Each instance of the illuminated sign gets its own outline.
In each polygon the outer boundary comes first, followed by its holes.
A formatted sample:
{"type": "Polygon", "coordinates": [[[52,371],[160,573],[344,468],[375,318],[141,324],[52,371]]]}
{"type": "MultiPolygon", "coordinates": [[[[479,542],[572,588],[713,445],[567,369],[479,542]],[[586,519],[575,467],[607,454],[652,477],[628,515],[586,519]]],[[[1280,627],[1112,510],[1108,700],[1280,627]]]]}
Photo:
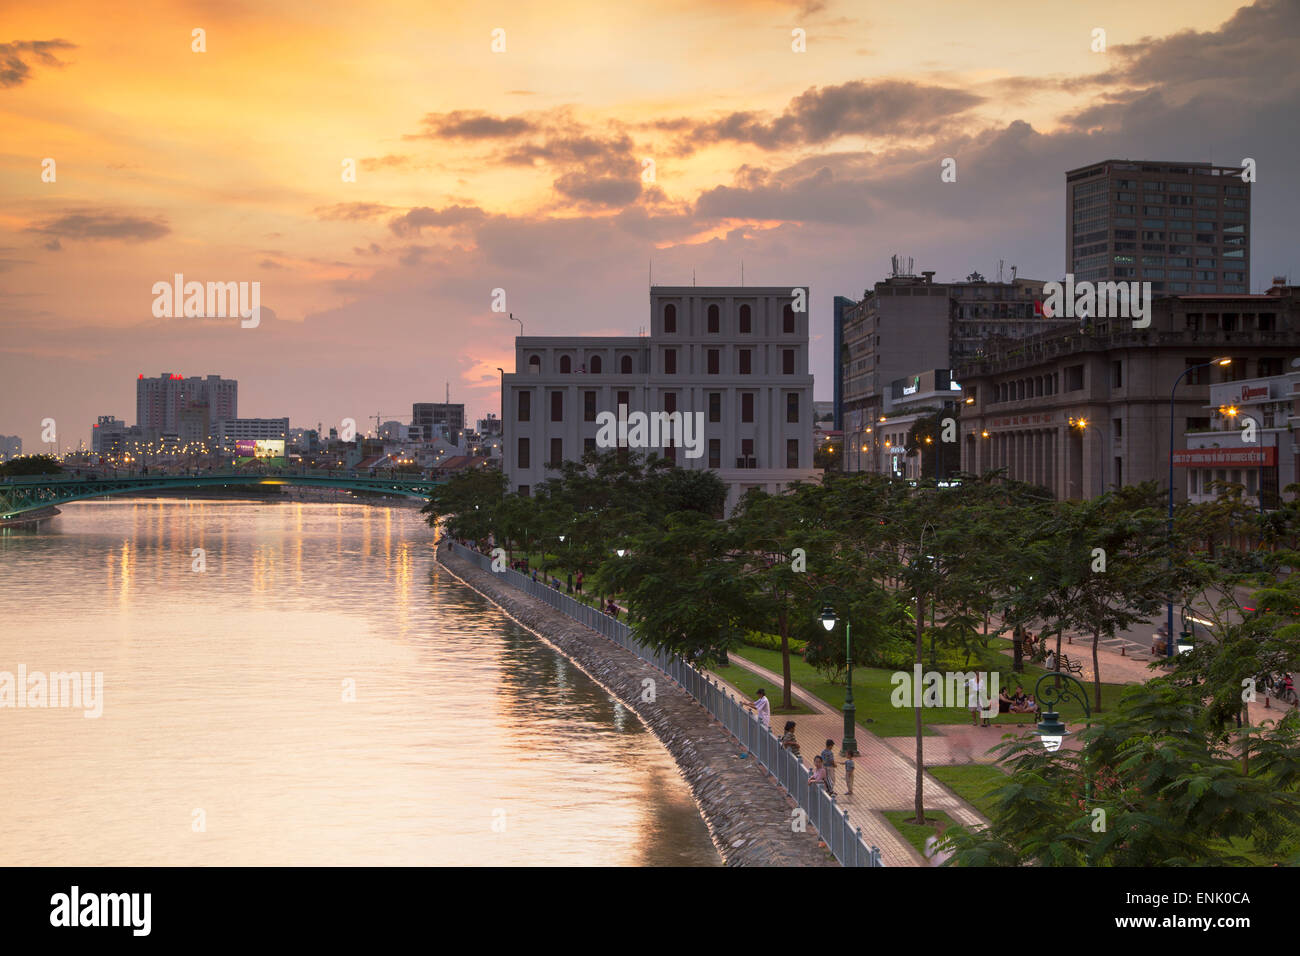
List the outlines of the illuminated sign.
{"type": "Polygon", "coordinates": [[[1270,446],[1259,449],[1199,449],[1177,450],[1173,453],[1173,464],[1177,467],[1245,466],[1250,467],[1271,467],[1277,465],[1277,447],[1270,446]]]}
{"type": "Polygon", "coordinates": [[[1268,386],[1255,387],[1251,387],[1243,385],[1241,389],[1241,400],[1246,400],[1257,397],[1266,397],[1268,394],[1268,386]]]}
{"type": "Polygon", "coordinates": [[[913,377],[913,383],[909,386],[904,386],[902,392],[905,395],[909,395],[915,393],[919,390],[919,375],[913,377]]]}
{"type": "Polygon", "coordinates": [[[254,460],[273,465],[283,465],[285,457],[285,441],[281,439],[261,439],[251,440],[235,440],[235,447],[236,463],[243,464],[254,460]]]}

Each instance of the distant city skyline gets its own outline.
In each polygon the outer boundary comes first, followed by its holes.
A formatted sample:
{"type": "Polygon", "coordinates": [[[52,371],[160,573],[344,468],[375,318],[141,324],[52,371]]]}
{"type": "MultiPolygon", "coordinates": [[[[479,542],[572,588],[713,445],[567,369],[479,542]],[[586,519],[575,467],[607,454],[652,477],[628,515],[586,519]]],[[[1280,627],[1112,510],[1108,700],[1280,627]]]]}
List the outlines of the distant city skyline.
{"type": "Polygon", "coordinates": [[[499,367],[512,371],[517,316],[529,335],[635,335],[645,324],[649,285],[737,285],[805,285],[811,289],[810,364],[819,401],[833,391],[832,305],[836,295],[860,299],[900,252],[944,282],[1016,264],[1020,274],[1052,279],[1065,273],[1066,171],[1111,158],[1258,164],[1251,220],[1250,292],[1297,271],[1293,227],[1300,205],[1292,185],[1300,88],[1291,65],[1300,27],[1300,4],[1214,0],[1136,5],[1107,0],[1065,10],[1014,0],[989,6],[932,1],[868,10],[847,2],[658,1],[627,10],[574,1],[535,11],[394,3],[379,20],[347,5],[317,7],[307,25],[294,7],[186,9],[145,1],[129,39],[80,0],[10,9],[0,47],[0,103],[7,135],[0,171],[7,215],[0,219],[0,433],[22,436],[27,452],[42,451],[42,419],[55,418],[63,450],[87,443],[98,414],[132,418],[130,379],[162,369],[238,379],[246,415],[287,415],[296,427],[393,417],[417,402],[464,402],[468,421],[498,410],[499,367]],[[153,286],[179,274],[202,283],[260,283],[261,322],[243,329],[238,319],[155,318],[153,286]],[[506,30],[505,52],[491,52],[494,28],[506,30]],[[792,50],[792,29],[805,31],[806,53],[792,50]],[[955,182],[940,181],[944,160],[955,159],[955,182]],[[1105,52],[1094,52],[1096,29],[1105,30],[1105,52]],[[491,311],[499,288],[506,312],[491,311]]]}

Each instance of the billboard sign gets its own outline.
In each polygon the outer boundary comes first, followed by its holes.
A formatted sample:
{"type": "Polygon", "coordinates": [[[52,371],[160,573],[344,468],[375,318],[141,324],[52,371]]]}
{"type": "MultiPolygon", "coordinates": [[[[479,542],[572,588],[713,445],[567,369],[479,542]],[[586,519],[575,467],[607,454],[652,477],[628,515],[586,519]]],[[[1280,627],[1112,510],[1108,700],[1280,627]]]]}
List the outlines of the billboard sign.
{"type": "Polygon", "coordinates": [[[246,439],[235,441],[235,458],[236,464],[243,465],[253,460],[270,466],[281,467],[285,465],[285,441],[281,439],[246,439]]]}

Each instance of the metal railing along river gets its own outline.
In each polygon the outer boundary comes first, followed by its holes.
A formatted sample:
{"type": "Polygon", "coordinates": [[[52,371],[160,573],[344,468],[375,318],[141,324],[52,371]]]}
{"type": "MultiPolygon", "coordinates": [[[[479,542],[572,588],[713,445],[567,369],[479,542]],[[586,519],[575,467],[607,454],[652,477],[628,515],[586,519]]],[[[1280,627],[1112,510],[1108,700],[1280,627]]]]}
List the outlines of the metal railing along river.
{"type": "MultiPolygon", "coordinates": [[[[778,738],[720,684],[678,656],[637,643],[631,627],[609,615],[524,574],[510,569],[493,572],[508,584],[536,598],[590,628],[660,669],[687,691],[734,735],[748,752],[773,775],[807,815],[807,822],[813,825],[837,860],[846,867],[883,867],[879,848],[866,843],[860,828],[856,828],[824,788],[808,785],[810,770],[801,759],[780,745],[778,738]]],[[[491,571],[491,557],[448,539],[453,553],[470,561],[486,571],[491,571]]]]}

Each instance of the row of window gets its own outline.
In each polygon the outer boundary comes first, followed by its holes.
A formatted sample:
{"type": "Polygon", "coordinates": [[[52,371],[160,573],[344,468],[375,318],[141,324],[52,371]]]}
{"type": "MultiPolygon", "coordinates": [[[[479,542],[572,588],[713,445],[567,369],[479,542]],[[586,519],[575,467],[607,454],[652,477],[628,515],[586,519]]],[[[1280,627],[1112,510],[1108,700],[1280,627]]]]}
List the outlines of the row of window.
{"type": "MultiPolygon", "coordinates": [[[[757,468],[754,447],[754,438],[741,439],[740,456],[736,461],[735,468],[757,468]]],[[[517,441],[515,467],[522,469],[531,468],[531,443],[528,437],[519,437],[517,441]]],[[[555,437],[550,439],[547,467],[556,468],[565,460],[563,438],[555,437]]],[[[708,439],[707,452],[707,468],[722,469],[721,448],[721,439],[708,439]]],[[[800,468],[800,439],[786,439],[786,468],[800,468]]],[[[677,463],[678,447],[666,447],[658,450],[665,459],[677,463]]],[[[584,452],[597,449],[596,438],[584,438],[584,452]]]]}
{"type": "MultiPolygon", "coordinates": [[[[517,422],[531,422],[532,390],[519,390],[517,394],[517,422]]],[[[722,392],[707,392],[707,420],[711,423],[720,423],[722,419],[722,392]]],[[[565,392],[561,391],[550,391],[550,422],[565,422],[564,409],[565,392]]],[[[750,423],[754,422],[755,392],[739,392],[741,423],[750,423]]],[[[583,422],[597,422],[597,391],[583,391],[583,422]]],[[[787,392],[786,397],[786,422],[792,424],[800,423],[800,401],[798,392],[787,392]]],[[[664,412],[677,412],[677,392],[666,392],[662,394],[664,412]]],[[[631,406],[631,391],[619,390],[616,394],[616,406],[631,406]]]]}
{"type": "MultiPolygon", "coordinates": [[[[753,373],[753,349],[737,349],[736,374],[748,375],[753,373]]],[[[678,374],[677,348],[664,348],[662,352],[663,374],[678,374]]],[[[721,349],[706,349],[706,364],[707,374],[720,374],[721,358],[721,349]]],[[[782,349],[782,374],[791,375],[796,374],[796,349],[782,349]]],[[[578,373],[603,374],[603,363],[600,356],[595,355],[577,369],[578,373]]],[[[574,372],[573,359],[570,355],[561,355],[558,362],[560,375],[574,372]]],[[[619,374],[633,374],[633,356],[625,355],[620,358],[619,374]]],[[[530,374],[540,374],[542,360],[538,354],[528,356],[527,364],[530,374]]]]}
{"type": "MultiPolygon", "coordinates": [[[[741,304],[737,311],[737,327],[739,334],[752,334],[753,327],[752,310],[749,304],[741,304]]],[[[710,304],[706,311],[707,330],[709,334],[721,334],[721,310],[717,304],[710,304]]],[[[677,334],[677,308],[675,304],[669,303],[664,306],[663,315],[663,330],[665,334],[677,334]]],[[[786,304],[783,308],[783,334],[795,334],[797,325],[792,305],[786,304]]]]}

